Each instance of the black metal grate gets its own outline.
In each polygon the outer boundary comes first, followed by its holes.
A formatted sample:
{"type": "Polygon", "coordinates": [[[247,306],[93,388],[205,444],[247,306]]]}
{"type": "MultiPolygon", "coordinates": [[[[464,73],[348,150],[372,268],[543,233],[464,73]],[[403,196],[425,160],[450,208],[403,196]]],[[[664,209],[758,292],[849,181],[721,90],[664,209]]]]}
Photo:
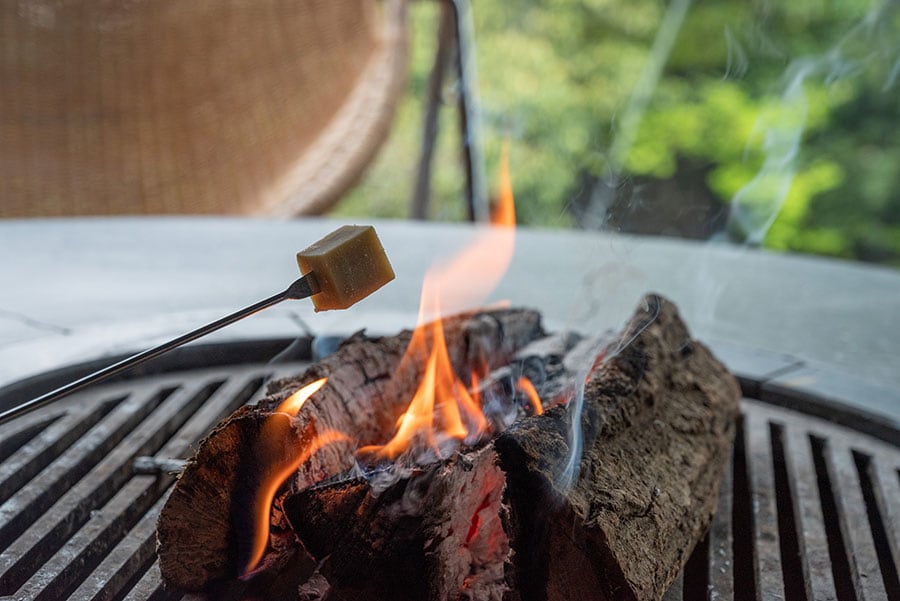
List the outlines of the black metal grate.
{"type": "MultiPolygon", "coordinates": [[[[276,366],[248,365],[156,375],[90,389],[54,406],[0,427],[0,598],[20,600],[97,599],[157,600],[181,598],[162,589],[155,557],[155,521],[175,477],[136,474],[133,466],[135,456],[184,457],[220,418],[262,394],[266,378],[301,371],[303,363],[276,366]]],[[[671,600],[826,599],[866,601],[900,599],[900,447],[881,438],[790,409],[746,398],[733,459],[720,491],[719,508],[711,528],[666,598],[671,600]]]]}

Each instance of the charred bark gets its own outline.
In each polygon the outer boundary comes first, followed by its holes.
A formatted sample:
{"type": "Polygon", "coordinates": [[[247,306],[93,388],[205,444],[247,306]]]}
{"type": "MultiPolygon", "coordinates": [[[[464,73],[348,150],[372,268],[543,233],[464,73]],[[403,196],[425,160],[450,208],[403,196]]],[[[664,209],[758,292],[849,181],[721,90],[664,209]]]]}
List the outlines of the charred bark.
{"type": "Polygon", "coordinates": [[[503,523],[506,512],[501,503],[505,481],[492,448],[488,445],[479,450],[455,454],[451,459],[399,477],[383,486],[372,486],[367,480],[356,480],[312,488],[286,500],[285,507],[289,519],[308,550],[320,563],[316,574],[307,585],[300,587],[301,598],[334,601],[409,601],[465,599],[500,601],[508,589],[505,576],[510,547],[503,523]]]}
{"type": "Polygon", "coordinates": [[[740,394],[737,382],[703,345],[691,339],[673,304],[657,296],[648,296],[617,342],[606,350],[606,359],[594,366],[585,383],[582,408],[577,400],[523,420],[498,437],[494,444],[507,478],[507,498],[511,511],[510,537],[515,554],[516,597],[525,601],[577,599],[661,599],[709,525],[716,503],[718,484],[729,457],[740,394]],[[582,453],[575,449],[577,471],[569,469],[574,441],[570,423],[580,428],[582,453]]]}
{"type": "MultiPolygon", "coordinates": [[[[281,489],[298,491],[353,466],[356,444],[383,443],[391,434],[398,415],[403,411],[421,377],[425,360],[401,361],[412,334],[406,331],[396,336],[372,339],[359,335],[350,338],[335,354],[312,366],[299,377],[273,382],[268,396],[254,407],[243,407],[221,423],[200,445],[196,455],[188,462],[160,516],[158,524],[158,553],[163,580],[170,586],[189,591],[209,591],[218,588],[224,580],[238,584],[235,579],[246,560],[250,503],[272,458],[289,454],[306,445],[316,434],[328,429],[354,436],[352,443],[330,445],[313,455],[281,489]],[[259,436],[262,424],[272,416],[275,406],[300,387],[325,376],[328,382],[293,420],[280,414],[279,440],[262,443],[259,436]]],[[[462,377],[481,364],[492,369],[508,362],[517,350],[543,334],[538,313],[525,310],[504,310],[458,316],[445,320],[444,329],[451,362],[462,377]]],[[[300,581],[310,574],[312,561],[299,561],[294,555],[304,553],[281,515],[279,494],[272,512],[271,546],[262,563],[275,571],[290,561],[300,581]]]]}

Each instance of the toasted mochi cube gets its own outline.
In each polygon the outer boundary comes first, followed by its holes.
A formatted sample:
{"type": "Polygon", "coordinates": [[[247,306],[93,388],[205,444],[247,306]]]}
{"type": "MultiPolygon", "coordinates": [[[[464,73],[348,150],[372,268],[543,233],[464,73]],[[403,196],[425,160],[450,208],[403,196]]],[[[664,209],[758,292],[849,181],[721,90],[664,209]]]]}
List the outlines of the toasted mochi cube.
{"type": "Polygon", "coordinates": [[[303,275],[313,272],[321,290],[311,297],[316,311],[347,308],[394,279],[395,275],[373,226],[343,226],[297,254],[298,264],[303,275]]]}

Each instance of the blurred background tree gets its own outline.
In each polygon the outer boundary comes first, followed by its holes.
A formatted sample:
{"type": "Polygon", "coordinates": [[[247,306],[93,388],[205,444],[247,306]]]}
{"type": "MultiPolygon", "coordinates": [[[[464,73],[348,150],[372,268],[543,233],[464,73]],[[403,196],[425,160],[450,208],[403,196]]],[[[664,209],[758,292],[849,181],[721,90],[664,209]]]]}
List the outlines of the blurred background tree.
{"type": "MultiPolygon", "coordinates": [[[[519,222],[530,226],[595,228],[634,233],[725,239],[777,249],[900,265],[900,97],[900,2],[852,0],[736,1],[640,0],[477,0],[473,1],[484,147],[488,174],[495,173],[501,145],[509,139],[519,222]],[[667,25],[676,33],[669,46],[660,40],[667,25]],[[655,60],[662,68],[657,79],[651,71],[655,60]]],[[[391,138],[364,181],[338,207],[337,214],[406,218],[421,138],[423,100],[434,51],[438,6],[429,2],[412,4],[412,41],[409,91],[399,110],[391,138]]],[[[444,220],[463,219],[463,197],[455,113],[443,110],[433,179],[432,218],[444,220]]],[[[446,89],[447,104],[453,105],[453,85],[446,89]]]]}

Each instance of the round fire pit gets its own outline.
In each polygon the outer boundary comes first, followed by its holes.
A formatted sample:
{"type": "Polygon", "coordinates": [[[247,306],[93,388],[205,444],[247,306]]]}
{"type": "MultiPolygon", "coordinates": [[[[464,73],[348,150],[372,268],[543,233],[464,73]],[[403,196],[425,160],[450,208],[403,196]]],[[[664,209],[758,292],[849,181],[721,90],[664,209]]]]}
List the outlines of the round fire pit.
{"type": "MultiPolygon", "coordinates": [[[[155,519],[175,479],[176,460],[189,456],[197,443],[221,417],[261,395],[269,378],[298,373],[313,356],[313,339],[294,340],[288,363],[265,363],[287,340],[274,340],[243,344],[208,345],[183,349],[150,371],[88,390],[1,427],[0,440],[0,597],[15,599],[181,599],[181,594],[163,589],[155,556],[155,519]]],[[[705,539],[698,545],[666,599],[846,598],[891,599],[900,596],[897,568],[900,548],[900,432],[876,418],[836,407],[832,400],[776,388],[743,375],[742,415],[730,469],[721,483],[717,514],[705,539]]],[[[7,396],[31,394],[88,367],[82,366],[6,389],[7,396]]]]}
{"type": "MultiPolygon", "coordinates": [[[[889,270],[678,241],[575,232],[550,232],[519,229],[514,262],[493,298],[525,302],[543,313],[548,328],[598,332],[618,325],[642,294],[652,289],[676,300],[690,329],[739,377],[745,398],[731,469],[723,480],[716,519],[669,594],[670,598],[734,599],[783,598],[900,599],[900,448],[897,314],[900,309],[900,276],[889,270]]],[[[422,277],[429,263],[466,245],[477,233],[468,225],[376,223],[398,279],[351,312],[315,315],[302,303],[265,313],[197,346],[183,349],[123,379],[89,390],[0,427],[0,599],[179,599],[179,595],[161,589],[155,555],[155,520],[175,477],[169,473],[219,419],[262,394],[267,378],[294,373],[339,338],[362,328],[382,334],[413,325],[422,277]],[[268,363],[298,335],[283,363],[268,363]]],[[[0,263],[0,408],[24,401],[123,356],[182,333],[268,294],[297,277],[292,253],[337,227],[331,219],[288,222],[179,218],[0,222],[0,252],[17,260],[0,263]]]]}

